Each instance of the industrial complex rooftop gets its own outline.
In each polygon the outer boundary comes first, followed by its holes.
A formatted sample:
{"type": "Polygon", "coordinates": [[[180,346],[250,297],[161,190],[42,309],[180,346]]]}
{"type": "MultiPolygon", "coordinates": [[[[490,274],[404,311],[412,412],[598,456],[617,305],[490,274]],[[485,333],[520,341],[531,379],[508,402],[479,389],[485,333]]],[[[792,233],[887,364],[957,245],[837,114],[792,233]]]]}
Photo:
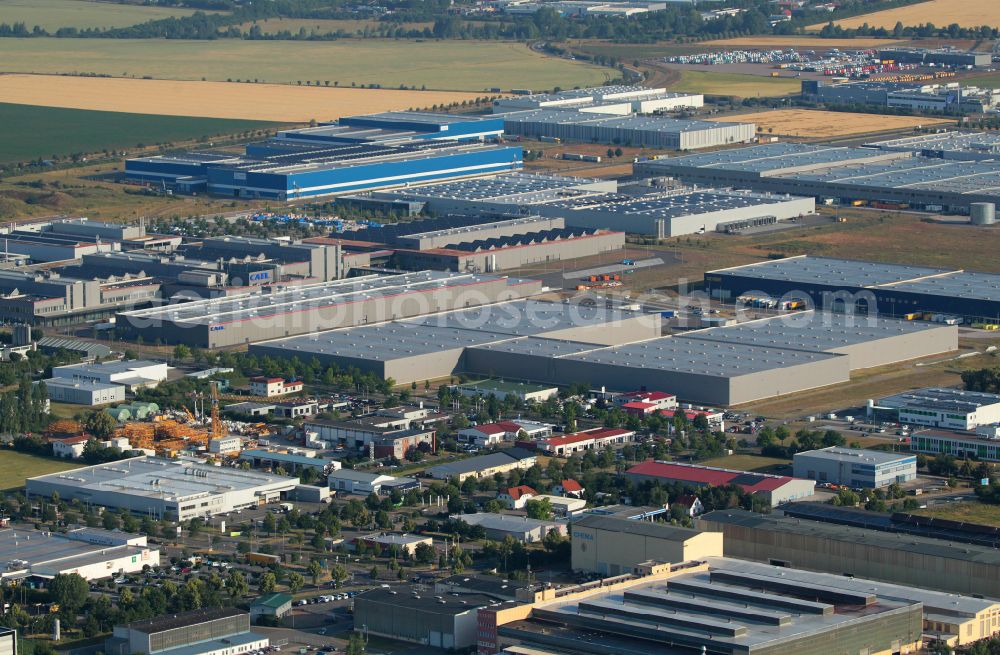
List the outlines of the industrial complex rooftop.
{"type": "Polygon", "coordinates": [[[749,321],[729,326],[692,331],[681,336],[690,339],[716,340],[731,343],[782,348],[786,347],[827,352],[858,344],[936,329],[937,325],[923,322],[907,321],[833,312],[803,311],[777,318],[749,321]]]}
{"type": "Polygon", "coordinates": [[[846,633],[872,629],[883,621],[899,621],[902,615],[921,614],[919,601],[882,595],[860,586],[845,589],[833,575],[796,572],[788,574],[774,567],[713,557],[706,559],[710,567],[660,580],[640,583],[575,599],[554,602],[535,609],[529,619],[506,624],[499,629],[499,634],[526,644],[556,644],[573,652],[584,652],[571,646],[574,642],[585,642],[588,650],[619,653],[679,652],[748,653],[817,653],[806,645],[820,639],[852,639],[846,633]]]}
{"type": "Polygon", "coordinates": [[[53,483],[72,487],[78,494],[95,495],[103,490],[133,496],[177,501],[219,492],[251,490],[265,485],[294,483],[294,479],[255,471],[244,471],[239,469],[201,465],[185,460],[174,460],[143,456],[105,464],[85,467],[62,473],[56,473],[29,478],[27,491],[31,492],[33,483],[53,483]]]}
{"type": "Polygon", "coordinates": [[[774,347],[751,346],[737,343],[713,342],[671,337],[664,337],[659,339],[598,350],[567,356],[573,359],[592,363],[625,366],[641,369],[669,370],[715,377],[732,377],[779,368],[783,368],[835,357],[830,354],[774,347]]]}
{"type": "Polygon", "coordinates": [[[926,153],[932,153],[936,156],[945,159],[972,160],[1000,158],[1000,135],[988,132],[969,132],[947,131],[931,134],[924,134],[870,143],[865,146],[884,150],[907,151],[926,153]]]}
{"type": "Polygon", "coordinates": [[[849,526],[774,515],[765,515],[738,509],[712,511],[699,517],[699,527],[703,521],[756,528],[774,532],[810,535],[823,538],[833,542],[866,543],[887,551],[913,552],[941,558],[973,562],[985,562],[1000,566],[1000,553],[997,549],[969,544],[953,544],[948,541],[911,534],[890,533],[849,526]]]}
{"type": "Polygon", "coordinates": [[[665,163],[680,164],[688,166],[750,172],[761,174],[768,174],[774,171],[807,170],[813,167],[823,168],[839,164],[899,158],[905,155],[890,155],[869,149],[789,143],[779,143],[684,156],[677,158],[652,160],[649,164],[665,163]]]}
{"type": "Polygon", "coordinates": [[[918,155],[912,151],[869,148],[852,148],[783,143],[754,146],[740,149],[674,158],[661,158],[635,164],[635,175],[647,177],[670,175],[687,182],[724,186],[733,186],[838,199],[897,203],[939,211],[944,207],[967,208],[972,202],[1000,202],[1000,173],[995,160],[965,161],[918,155]]]}
{"type": "Polygon", "coordinates": [[[542,174],[524,173],[508,173],[490,178],[475,178],[435,184],[413,188],[383,192],[382,195],[422,199],[450,199],[470,201],[488,201],[519,205],[549,201],[572,195],[586,195],[618,189],[614,181],[598,180],[542,174]]]}
{"type": "Polygon", "coordinates": [[[248,294],[226,298],[204,300],[128,312],[126,316],[132,319],[150,321],[169,321],[186,324],[221,324],[247,319],[265,319],[320,307],[333,307],[376,298],[388,299],[407,294],[428,294],[442,288],[458,286],[467,287],[495,277],[434,271],[423,271],[389,276],[371,275],[291,288],[287,290],[269,294],[248,294]]]}
{"type": "Polygon", "coordinates": [[[833,461],[850,464],[866,464],[877,465],[898,462],[904,455],[897,453],[885,452],[876,450],[856,448],[848,448],[832,446],[824,448],[801,452],[796,455],[807,455],[811,458],[833,461]]]}
{"type": "Polygon", "coordinates": [[[899,408],[908,407],[915,407],[945,411],[962,412],[973,412],[981,407],[1000,403],[1000,395],[982,392],[969,391],[951,388],[926,388],[901,393],[880,398],[877,403],[881,407],[899,408]]]}
{"type": "Polygon", "coordinates": [[[722,289],[734,297],[752,290],[778,295],[799,293],[811,296],[818,302],[817,290],[873,291],[867,302],[877,302],[877,313],[897,315],[913,312],[944,312],[972,318],[1000,316],[1000,275],[996,274],[905,265],[805,256],[798,256],[706,272],[706,285],[716,296],[722,289]]]}
{"type": "Polygon", "coordinates": [[[948,271],[943,269],[915,266],[808,256],[797,256],[723,269],[708,271],[708,275],[723,273],[737,274],[744,277],[795,282],[815,282],[839,284],[848,287],[875,287],[881,285],[895,285],[901,282],[931,276],[937,276],[948,271]]]}
{"type": "MultiPolygon", "coordinates": [[[[36,530],[29,528],[19,527],[0,530],[0,579],[30,575],[36,577],[50,578],[65,571],[76,570],[83,572],[88,568],[110,561],[136,557],[153,565],[145,536],[90,528],[73,528],[64,533],[36,530]]],[[[110,575],[101,571],[95,575],[86,574],[88,578],[110,575]]]]}

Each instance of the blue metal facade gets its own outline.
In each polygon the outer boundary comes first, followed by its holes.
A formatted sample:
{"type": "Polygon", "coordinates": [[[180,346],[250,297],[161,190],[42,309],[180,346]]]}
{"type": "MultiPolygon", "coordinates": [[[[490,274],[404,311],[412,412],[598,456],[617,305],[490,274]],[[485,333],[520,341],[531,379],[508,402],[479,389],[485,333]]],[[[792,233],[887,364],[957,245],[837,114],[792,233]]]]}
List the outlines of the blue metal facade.
{"type": "Polygon", "coordinates": [[[284,200],[321,196],[360,190],[431,181],[470,175],[496,173],[519,169],[522,165],[522,152],[520,147],[505,147],[485,150],[429,152],[427,157],[402,161],[372,161],[354,166],[346,166],[299,172],[279,173],[222,167],[208,169],[208,191],[217,195],[284,200]]]}
{"type": "Polygon", "coordinates": [[[838,284],[836,280],[830,280],[827,284],[743,276],[735,272],[718,271],[705,275],[705,289],[712,297],[735,299],[741,295],[757,292],[774,298],[793,297],[810,301],[814,307],[834,311],[843,311],[851,307],[845,307],[845,298],[860,312],[867,314],[873,303],[879,315],[900,317],[910,313],[921,312],[939,313],[1000,322],[1000,302],[988,299],[929,294],[900,290],[889,287],[861,287],[852,285],[838,284]]]}
{"type": "Polygon", "coordinates": [[[462,117],[462,120],[446,119],[437,122],[425,120],[407,120],[403,114],[375,115],[348,117],[339,119],[339,124],[355,127],[365,127],[389,130],[403,130],[417,132],[414,138],[421,139],[445,139],[478,138],[485,133],[503,133],[504,123],[502,118],[492,116],[462,117]]]}
{"type": "Polygon", "coordinates": [[[173,183],[176,178],[187,177],[203,177],[208,164],[206,162],[180,161],[161,159],[157,160],[142,158],[125,160],[125,175],[132,179],[158,182],[164,180],[169,183],[173,183]]]}

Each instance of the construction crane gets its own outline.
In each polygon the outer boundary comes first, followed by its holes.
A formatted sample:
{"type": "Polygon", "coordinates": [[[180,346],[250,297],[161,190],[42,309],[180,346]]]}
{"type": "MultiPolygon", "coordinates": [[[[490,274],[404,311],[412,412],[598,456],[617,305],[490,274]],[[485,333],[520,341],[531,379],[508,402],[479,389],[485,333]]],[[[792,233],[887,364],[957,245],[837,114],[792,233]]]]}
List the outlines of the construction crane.
{"type": "Polygon", "coordinates": [[[212,422],[211,429],[211,437],[214,439],[221,439],[226,436],[225,433],[226,431],[222,424],[219,414],[219,397],[217,385],[213,383],[211,386],[211,418],[212,422]]]}

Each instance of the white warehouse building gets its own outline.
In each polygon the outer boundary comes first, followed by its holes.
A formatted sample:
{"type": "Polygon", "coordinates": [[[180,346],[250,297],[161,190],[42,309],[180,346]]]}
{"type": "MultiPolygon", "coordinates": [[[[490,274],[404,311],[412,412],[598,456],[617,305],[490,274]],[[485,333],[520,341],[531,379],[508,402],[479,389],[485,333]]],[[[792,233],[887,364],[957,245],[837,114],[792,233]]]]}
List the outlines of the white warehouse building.
{"type": "Polygon", "coordinates": [[[49,399],[56,402],[93,406],[125,401],[125,386],[118,384],[111,384],[86,380],[54,377],[35,384],[45,384],[49,399]]]}
{"type": "Polygon", "coordinates": [[[810,479],[820,483],[827,483],[855,488],[868,488],[877,489],[896,483],[904,483],[915,479],[917,474],[916,456],[909,454],[899,454],[873,450],[837,447],[829,447],[795,454],[793,460],[793,475],[798,478],[810,479]]]}
{"type": "Polygon", "coordinates": [[[54,492],[66,500],[79,499],[84,504],[124,510],[158,519],[165,518],[182,521],[195,517],[207,517],[258,506],[281,499],[282,494],[293,490],[299,482],[296,478],[201,464],[188,460],[175,460],[144,456],[57,473],[29,478],[25,484],[28,497],[51,497],[54,492]]]}
{"type": "Polygon", "coordinates": [[[61,533],[19,527],[0,530],[0,580],[30,577],[49,579],[61,574],[78,574],[88,581],[100,579],[115,575],[139,572],[146,566],[158,566],[160,562],[160,550],[147,546],[147,536],[92,528],[77,528],[61,533]]]}
{"type": "Polygon", "coordinates": [[[870,419],[891,420],[902,424],[925,426],[956,430],[972,431],[980,426],[1000,423],[1000,395],[949,388],[925,388],[901,393],[868,403],[868,415],[870,419]]]}

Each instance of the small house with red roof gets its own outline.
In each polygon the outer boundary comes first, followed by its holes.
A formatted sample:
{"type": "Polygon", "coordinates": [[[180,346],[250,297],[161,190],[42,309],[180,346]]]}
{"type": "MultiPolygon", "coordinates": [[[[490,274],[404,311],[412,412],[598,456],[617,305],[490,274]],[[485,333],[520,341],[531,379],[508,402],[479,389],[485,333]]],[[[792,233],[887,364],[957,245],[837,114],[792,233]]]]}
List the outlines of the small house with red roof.
{"type": "Polygon", "coordinates": [[[676,408],[678,404],[676,396],[669,393],[658,391],[635,391],[621,394],[615,398],[615,402],[622,406],[632,403],[643,403],[652,404],[655,409],[671,409],[676,408]]]}
{"type": "Polygon", "coordinates": [[[514,487],[509,487],[503,490],[498,494],[497,498],[501,503],[505,503],[508,509],[523,509],[530,499],[538,495],[537,491],[531,487],[526,485],[522,485],[514,487]]]}
{"type": "Polygon", "coordinates": [[[632,467],[624,474],[635,484],[651,481],[657,481],[663,484],[681,483],[696,487],[716,487],[733,485],[752,495],[758,495],[764,499],[773,507],[813,495],[815,490],[815,481],[784,476],[756,473],[690,464],[649,460],[632,467]]]}
{"type": "Polygon", "coordinates": [[[566,479],[553,486],[553,493],[562,496],[580,498],[583,494],[585,490],[579,482],[573,479],[566,479]]]}

